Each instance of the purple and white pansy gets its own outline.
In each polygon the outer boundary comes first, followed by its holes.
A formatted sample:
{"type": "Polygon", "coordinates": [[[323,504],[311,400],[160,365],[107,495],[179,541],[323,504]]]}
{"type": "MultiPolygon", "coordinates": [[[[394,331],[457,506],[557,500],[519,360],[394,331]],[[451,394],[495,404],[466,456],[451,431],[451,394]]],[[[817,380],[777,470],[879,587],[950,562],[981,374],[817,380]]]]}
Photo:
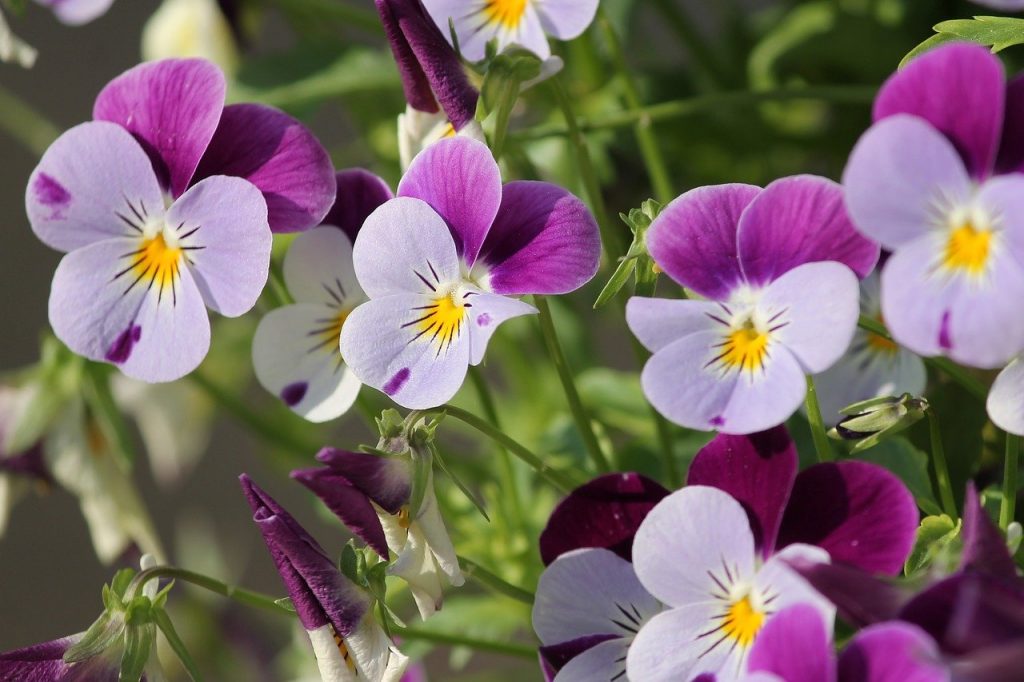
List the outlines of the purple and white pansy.
{"type": "Polygon", "coordinates": [[[283,263],[284,282],[295,303],[277,308],[262,318],[253,339],[253,364],[257,378],[266,389],[278,397],[296,413],[313,422],[327,421],[343,415],[356,400],[361,384],[340,355],[340,333],[350,312],[366,299],[356,279],[352,263],[352,242],[366,217],[393,195],[384,180],[362,169],[352,169],[337,173],[338,200],[325,219],[325,224],[298,236],[289,248],[283,263]]]}
{"type": "Polygon", "coordinates": [[[582,286],[596,273],[600,255],[600,239],[596,223],[582,202],[566,190],[545,182],[517,181],[502,185],[499,168],[487,147],[469,138],[444,138],[419,154],[401,180],[396,197],[371,213],[355,241],[353,256],[356,278],[370,300],[351,312],[341,332],[341,350],[344,360],[362,382],[386,393],[398,404],[413,410],[438,406],[453,397],[462,384],[469,365],[480,364],[493,331],[507,319],[536,312],[532,306],[513,297],[526,294],[563,294],[582,286]]]}
{"type": "Polygon", "coordinates": [[[629,299],[626,322],[637,337],[653,354],[641,374],[644,392],[655,408],[669,419],[688,428],[737,434],[757,432],[780,424],[798,408],[806,393],[805,375],[824,372],[843,355],[853,337],[858,317],[858,279],[870,274],[879,256],[879,247],[855,231],[844,210],[840,185],[816,176],[796,176],[777,180],[764,188],[737,184],[703,187],[688,192],[669,204],[652,224],[647,236],[648,250],[659,267],[681,285],[708,300],[629,299]]]}
{"type": "Polygon", "coordinates": [[[316,540],[303,529],[294,518],[246,475],[241,475],[241,483],[267,547],[284,582],[300,621],[309,636],[320,670],[323,682],[355,682],[362,679],[371,682],[399,682],[408,664],[408,658],[397,649],[375,618],[373,597],[342,574],[316,540]]]}
{"type": "Polygon", "coordinates": [[[73,26],[78,26],[92,21],[106,13],[113,4],[114,0],[35,0],[37,4],[49,8],[62,23],[73,26]]]}

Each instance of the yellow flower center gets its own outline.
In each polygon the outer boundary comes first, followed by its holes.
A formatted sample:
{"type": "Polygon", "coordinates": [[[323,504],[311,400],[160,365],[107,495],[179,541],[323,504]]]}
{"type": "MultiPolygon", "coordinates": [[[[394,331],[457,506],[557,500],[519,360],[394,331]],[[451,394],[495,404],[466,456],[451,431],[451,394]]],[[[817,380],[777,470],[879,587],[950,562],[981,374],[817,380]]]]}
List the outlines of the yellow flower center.
{"type": "MultiPolygon", "coordinates": [[[[895,342],[881,335],[869,332],[866,337],[866,341],[869,349],[882,353],[892,355],[898,352],[899,348],[895,342]]],[[[879,314],[877,321],[884,325],[884,319],[879,314]]]]}
{"type": "Polygon", "coordinates": [[[136,281],[143,281],[148,286],[156,284],[160,293],[165,288],[173,285],[179,273],[179,263],[182,256],[182,249],[177,246],[169,246],[165,240],[163,233],[159,233],[153,237],[143,239],[141,248],[133,254],[136,258],[131,267],[137,277],[136,281]]]}
{"type": "Polygon", "coordinates": [[[721,629],[725,636],[733,640],[742,647],[746,648],[751,646],[765,621],[765,613],[754,608],[748,596],[745,596],[731,604],[722,622],[721,629]]]}
{"type": "Polygon", "coordinates": [[[766,358],[769,339],[769,333],[758,331],[749,320],[742,327],[731,332],[721,346],[720,360],[728,369],[735,368],[752,372],[761,369],[766,358]]]}
{"type": "Polygon", "coordinates": [[[325,326],[319,327],[308,333],[313,337],[318,341],[310,351],[324,350],[329,354],[340,353],[340,335],[345,322],[351,311],[347,309],[339,311],[335,317],[317,319],[317,322],[325,326]]]}
{"type": "Polygon", "coordinates": [[[403,506],[399,511],[397,515],[398,524],[402,528],[408,530],[411,524],[410,514],[408,506],[403,506]]]}
{"type": "Polygon", "coordinates": [[[484,10],[490,22],[498,23],[510,29],[515,29],[519,24],[526,10],[527,0],[488,0],[484,10]]]}
{"type": "Polygon", "coordinates": [[[423,313],[420,318],[409,324],[416,324],[419,331],[417,338],[423,337],[438,344],[438,352],[446,348],[459,337],[462,325],[465,319],[467,306],[461,297],[457,300],[455,291],[449,291],[434,298],[431,304],[419,309],[423,313]]]}
{"type": "Polygon", "coordinates": [[[952,232],[949,236],[946,246],[944,258],[944,265],[951,270],[961,270],[973,275],[981,274],[985,269],[989,259],[993,232],[988,229],[976,229],[972,223],[967,222],[952,232]]]}

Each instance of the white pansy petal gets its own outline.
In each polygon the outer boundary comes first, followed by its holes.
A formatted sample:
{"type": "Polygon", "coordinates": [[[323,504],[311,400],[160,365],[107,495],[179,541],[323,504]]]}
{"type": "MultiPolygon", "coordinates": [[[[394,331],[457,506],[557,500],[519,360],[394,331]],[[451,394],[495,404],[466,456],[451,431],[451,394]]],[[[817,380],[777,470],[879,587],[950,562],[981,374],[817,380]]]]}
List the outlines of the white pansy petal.
{"type": "Polygon", "coordinates": [[[432,472],[428,477],[426,492],[422,501],[419,514],[412,524],[420,529],[431,553],[438,566],[447,577],[451,585],[458,587],[464,584],[464,580],[454,547],[442,518],[434,489],[432,472]]]}
{"type": "Polygon", "coordinates": [[[793,544],[776,553],[761,567],[753,581],[755,588],[768,603],[772,614],[792,605],[802,603],[812,606],[819,611],[827,627],[831,630],[836,611],[832,604],[789,566],[787,562],[792,561],[815,563],[826,563],[830,561],[828,552],[819,547],[803,544],[793,544]]]}
{"type": "MultiPolygon", "coordinates": [[[[692,680],[698,673],[707,672],[716,673],[737,657],[737,649],[714,630],[717,615],[720,609],[717,605],[708,603],[691,605],[666,611],[654,617],[644,626],[630,645],[627,657],[628,679],[646,682],[677,682],[681,680],[692,680]]],[[[716,678],[716,682],[732,679],[728,677],[716,678]]]]}
{"type": "Polygon", "coordinates": [[[470,364],[477,365],[482,361],[489,341],[494,332],[501,323],[512,318],[537,313],[537,309],[532,305],[511,297],[481,292],[471,297],[471,308],[468,313],[467,325],[469,330],[470,344],[470,364]]]}
{"type": "Polygon", "coordinates": [[[308,631],[309,636],[320,673],[322,682],[357,682],[358,678],[356,674],[347,664],[334,638],[334,632],[330,624],[326,624],[314,630],[308,631]]]}
{"type": "Polygon", "coordinates": [[[986,402],[988,415],[999,428],[1016,435],[1024,435],[1024,360],[1019,356],[999,373],[992,386],[986,402]]]}
{"type": "Polygon", "coordinates": [[[344,640],[351,655],[355,661],[359,674],[357,679],[375,682],[398,682],[408,664],[408,658],[395,648],[393,643],[371,614],[367,614],[353,633],[344,640]]]}
{"type": "Polygon", "coordinates": [[[596,680],[621,680],[625,677],[621,674],[626,671],[626,658],[629,645],[629,641],[621,638],[600,643],[569,660],[558,672],[553,682],[592,682],[596,680]]]}
{"type": "Polygon", "coordinates": [[[331,226],[321,226],[300,234],[290,246],[283,263],[283,275],[287,289],[296,302],[321,303],[334,306],[347,305],[351,307],[365,299],[364,295],[356,277],[353,262],[353,247],[348,237],[341,229],[331,226]]]}

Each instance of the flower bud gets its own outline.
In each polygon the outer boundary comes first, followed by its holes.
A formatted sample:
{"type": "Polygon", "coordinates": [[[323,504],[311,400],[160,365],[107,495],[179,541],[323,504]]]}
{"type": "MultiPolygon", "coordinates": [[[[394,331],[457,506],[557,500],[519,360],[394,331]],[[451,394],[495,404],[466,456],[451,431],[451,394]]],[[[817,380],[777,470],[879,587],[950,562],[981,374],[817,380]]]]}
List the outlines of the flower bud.
{"type": "Polygon", "coordinates": [[[828,434],[832,439],[857,441],[852,452],[858,452],[874,446],[882,440],[907,428],[921,419],[929,407],[927,400],[905,393],[899,397],[893,396],[880,397],[855,403],[840,410],[841,414],[845,415],[828,434]]]}

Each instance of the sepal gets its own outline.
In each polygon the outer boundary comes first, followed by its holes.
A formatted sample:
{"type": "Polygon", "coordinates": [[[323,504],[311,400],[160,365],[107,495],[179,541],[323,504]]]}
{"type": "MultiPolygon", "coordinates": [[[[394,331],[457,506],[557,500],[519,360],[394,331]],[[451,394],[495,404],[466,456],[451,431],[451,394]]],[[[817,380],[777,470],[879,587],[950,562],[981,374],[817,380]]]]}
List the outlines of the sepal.
{"type": "Polygon", "coordinates": [[[630,276],[635,274],[635,279],[638,289],[642,284],[652,289],[659,273],[655,268],[655,264],[648,251],[646,241],[646,234],[650,226],[660,213],[663,206],[653,199],[648,199],[637,209],[631,209],[628,214],[620,213],[620,218],[629,228],[633,235],[633,240],[625,256],[621,258],[618,265],[599,295],[594,304],[595,309],[602,307],[617,295],[629,280],[630,276]]]}
{"type": "Polygon", "coordinates": [[[883,440],[904,430],[924,417],[929,407],[928,400],[905,393],[900,396],[885,396],[858,402],[844,408],[839,412],[845,416],[827,433],[832,439],[857,441],[851,452],[856,453],[873,447],[883,440]]]}

